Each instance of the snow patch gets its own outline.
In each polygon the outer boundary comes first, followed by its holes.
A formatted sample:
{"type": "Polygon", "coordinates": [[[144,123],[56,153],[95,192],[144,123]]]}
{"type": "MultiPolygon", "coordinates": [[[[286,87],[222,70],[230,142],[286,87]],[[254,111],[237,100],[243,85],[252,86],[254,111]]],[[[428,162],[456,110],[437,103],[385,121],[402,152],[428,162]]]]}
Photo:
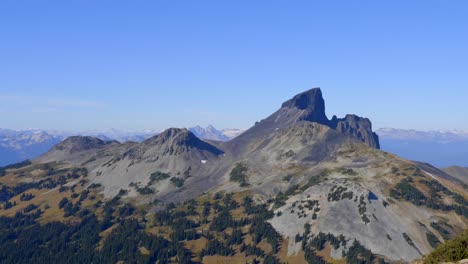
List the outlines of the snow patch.
{"type": "Polygon", "coordinates": [[[434,175],[423,170],[423,172],[424,172],[437,181],[439,180],[434,176],[434,175]]]}

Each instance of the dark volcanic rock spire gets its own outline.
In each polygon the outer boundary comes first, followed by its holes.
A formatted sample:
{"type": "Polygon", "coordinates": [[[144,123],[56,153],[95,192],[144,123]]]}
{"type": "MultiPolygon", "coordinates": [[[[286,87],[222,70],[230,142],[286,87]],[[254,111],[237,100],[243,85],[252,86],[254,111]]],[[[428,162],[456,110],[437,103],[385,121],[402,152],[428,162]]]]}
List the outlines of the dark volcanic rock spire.
{"type": "Polygon", "coordinates": [[[380,148],[378,136],[372,130],[372,126],[369,119],[360,117],[355,115],[346,115],[346,117],[340,119],[335,116],[330,121],[327,117],[325,111],[325,102],[320,88],[314,88],[297,95],[282,104],[280,109],[265,119],[259,122],[253,127],[245,132],[231,143],[234,145],[244,145],[258,137],[271,133],[280,129],[287,128],[293,126],[299,122],[312,122],[321,124],[329,127],[348,137],[356,139],[365,143],[371,147],[376,148],[380,148]]]}
{"type": "Polygon", "coordinates": [[[335,116],[333,117],[331,121],[327,118],[325,111],[325,103],[320,88],[314,88],[299,94],[282,104],[282,108],[296,108],[302,112],[296,121],[307,121],[314,122],[326,125],[347,136],[355,138],[367,144],[372,147],[376,148],[380,147],[377,134],[372,131],[372,125],[369,119],[353,115],[348,114],[345,118],[339,119],[335,116]]]}
{"type": "Polygon", "coordinates": [[[367,118],[363,118],[352,114],[348,114],[343,118],[339,119],[334,115],[330,123],[330,127],[347,136],[353,137],[365,143],[374,148],[380,149],[380,145],[378,135],[372,131],[372,125],[371,121],[367,118]]]}
{"type": "Polygon", "coordinates": [[[323,124],[328,124],[329,121],[325,113],[325,102],[322,96],[321,88],[314,88],[299,94],[295,96],[291,99],[282,104],[282,108],[296,108],[304,111],[303,115],[300,118],[301,120],[315,122],[323,124]]]}

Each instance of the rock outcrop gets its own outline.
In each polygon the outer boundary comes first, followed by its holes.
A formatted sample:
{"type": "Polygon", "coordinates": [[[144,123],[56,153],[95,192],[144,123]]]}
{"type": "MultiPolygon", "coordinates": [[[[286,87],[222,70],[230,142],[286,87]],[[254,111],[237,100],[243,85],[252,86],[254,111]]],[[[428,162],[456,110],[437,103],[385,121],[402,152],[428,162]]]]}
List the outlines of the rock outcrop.
{"type": "Polygon", "coordinates": [[[314,88],[299,94],[291,99],[283,103],[280,109],[265,119],[259,122],[253,127],[234,140],[235,144],[243,144],[240,142],[252,141],[251,138],[257,138],[276,130],[295,125],[296,123],[305,121],[317,123],[328,126],[346,136],[360,141],[365,143],[370,147],[380,149],[379,139],[376,133],[372,132],[372,125],[369,119],[350,114],[343,118],[338,118],[334,115],[331,121],[327,118],[325,110],[325,102],[320,88],[314,88]]]}
{"type": "Polygon", "coordinates": [[[305,121],[316,122],[321,124],[328,125],[329,121],[325,113],[325,102],[322,96],[322,92],[319,88],[315,88],[308,91],[302,93],[295,96],[291,99],[282,104],[281,108],[295,108],[303,112],[296,121],[305,121]]]}
{"type": "Polygon", "coordinates": [[[349,114],[344,117],[346,118],[339,119],[334,115],[330,123],[330,126],[335,129],[339,132],[343,134],[357,139],[365,143],[371,147],[375,148],[380,149],[380,145],[378,135],[372,131],[372,126],[371,122],[368,118],[364,118],[354,115],[349,114]]]}

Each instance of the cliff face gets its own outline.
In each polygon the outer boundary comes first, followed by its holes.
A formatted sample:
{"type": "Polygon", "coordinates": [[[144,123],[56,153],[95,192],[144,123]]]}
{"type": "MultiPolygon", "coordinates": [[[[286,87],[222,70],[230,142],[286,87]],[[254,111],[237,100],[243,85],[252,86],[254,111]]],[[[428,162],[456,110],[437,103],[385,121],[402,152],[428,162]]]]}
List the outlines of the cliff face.
{"type": "MultiPolygon", "coordinates": [[[[258,134],[262,134],[268,131],[293,125],[298,122],[305,121],[317,123],[327,126],[348,137],[353,138],[365,143],[369,146],[378,149],[380,148],[379,138],[372,130],[372,125],[369,119],[350,114],[347,115],[343,118],[337,118],[335,115],[330,121],[327,117],[325,111],[325,103],[320,88],[314,88],[299,94],[291,99],[283,103],[280,109],[269,117],[262,121],[250,130],[257,131],[258,134]]],[[[248,135],[253,133],[244,133],[248,135]]]]}
{"type": "Polygon", "coordinates": [[[358,139],[373,148],[380,149],[380,145],[378,135],[372,131],[372,126],[371,122],[368,118],[364,118],[354,115],[347,114],[345,118],[339,119],[335,116],[331,119],[330,125],[332,128],[345,135],[358,139]]]}
{"type": "Polygon", "coordinates": [[[314,122],[326,125],[349,137],[357,139],[365,143],[371,147],[379,149],[380,147],[379,140],[377,134],[372,131],[372,125],[369,119],[350,114],[347,115],[343,118],[338,118],[334,115],[331,121],[328,119],[325,112],[325,103],[320,88],[314,88],[295,96],[291,99],[282,104],[282,108],[295,108],[302,112],[297,121],[307,121],[314,122]]]}
{"type": "Polygon", "coordinates": [[[325,102],[322,96],[322,92],[319,88],[315,88],[297,95],[282,104],[281,108],[297,109],[304,112],[300,116],[297,121],[308,121],[328,125],[329,121],[325,113],[325,102]]]}

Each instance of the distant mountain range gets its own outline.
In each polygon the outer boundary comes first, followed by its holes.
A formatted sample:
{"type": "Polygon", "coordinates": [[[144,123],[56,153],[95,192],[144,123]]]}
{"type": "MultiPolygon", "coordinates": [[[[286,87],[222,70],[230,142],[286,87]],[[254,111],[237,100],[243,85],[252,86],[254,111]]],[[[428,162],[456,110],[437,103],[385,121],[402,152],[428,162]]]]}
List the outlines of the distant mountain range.
{"type": "MultiPolygon", "coordinates": [[[[380,140],[380,147],[384,150],[398,155],[407,159],[415,160],[432,164],[442,168],[454,165],[468,167],[468,131],[451,130],[449,131],[425,131],[385,128],[385,129],[376,130],[380,140]]],[[[95,130],[79,132],[73,132],[35,129],[23,130],[0,129],[0,167],[9,164],[36,157],[46,152],[56,144],[71,136],[93,136],[105,141],[116,140],[120,142],[141,142],[155,135],[159,134],[159,131],[152,130],[142,131],[127,131],[114,129],[102,130],[95,130]]],[[[219,141],[228,141],[236,137],[246,130],[240,129],[216,129],[214,126],[210,125],[204,128],[200,126],[194,126],[188,130],[200,139],[219,141]]]]}
{"type": "Polygon", "coordinates": [[[53,136],[42,130],[32,130],[18,131],[6,129],[0,129],[0,166],[2,166],[28,159],[38,156],[46,152],[54,145],[62,140],[58,137],[53,136]]]}
{"type": "Polygon", "coordinates": [[[230,140],[230,137],[229,137],[222,132],[223,131],[218,130],[211,125],[207,126],[209,127],[204,128],[197,126],[189,129],[191,132],[199,138],[212,140],[221,141],[226,141],[230,140]]]}
{"type": "Polygon", "coordinates": [[[189,129],[194,135],[202,139],[212,140],[219,141],[228,141],[238,136],[243,133],[246,129],[223,129],[219,130],[215,128],[211,125],[210,125],[205,128],[198,126],[190,128],[189,129]]]}
{"type": "Polygon", "coordinates": [[[386,151],[396,154],[407,159],[415,160],[429,163],[439,167],[445,167],[453,165],[468,167],[468,131],[451,130],[431,131],[426,131],[408,130],[387,128],[376,131],[380,139],[381,148],[386,151]]]}
{"type": "MultiPolygon", "coordinates": [[[[0,129],[0,166],[6,165],[37,157],[50,150],[54,145],[71,136],[90,136],[98,138],[105,141],[115,140],[121,142],[141,142],[160,133],[154,130],[142,131],[127,131],[114,129],[104,130],[95,130],[79,132],[75,132],[51,130],[32,129],[22,130],[0,129]]],[[[197,126],[188,129],[196,136],[203,139],[219,141],[227,141],[241,134],[245,130],[239,129],[225,129],[219,130],[210,125],[205,128],[197,126]]]]}

